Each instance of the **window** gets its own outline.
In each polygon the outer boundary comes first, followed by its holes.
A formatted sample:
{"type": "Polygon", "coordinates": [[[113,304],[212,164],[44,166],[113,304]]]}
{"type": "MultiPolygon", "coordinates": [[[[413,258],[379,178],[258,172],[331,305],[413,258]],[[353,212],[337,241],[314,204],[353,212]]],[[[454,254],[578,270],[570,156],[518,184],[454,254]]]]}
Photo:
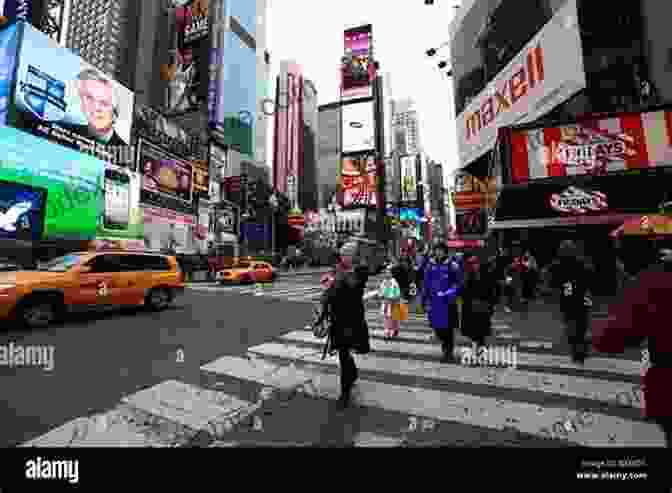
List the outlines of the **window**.
{"type": "Polygon", "coordinates": [[[121,272],[120,255],[101,255],[97,256],[86,264],[86,266],[91,267],[90,273],[108,273],[121,272]]]}

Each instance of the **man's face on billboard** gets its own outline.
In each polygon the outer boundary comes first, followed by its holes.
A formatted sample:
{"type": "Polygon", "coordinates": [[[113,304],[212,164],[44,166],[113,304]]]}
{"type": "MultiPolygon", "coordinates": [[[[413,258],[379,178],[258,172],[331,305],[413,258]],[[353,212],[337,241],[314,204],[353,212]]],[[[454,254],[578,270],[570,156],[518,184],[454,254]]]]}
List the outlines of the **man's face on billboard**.
{"type": "Polygon", "coordinates": [[[80,81],[80,95],[82,108],[87,120],[89,127],[97,134],[104,134],[110,131],[113,125],[113,89],[111,84],[98,81],[88,80],[80,81]]]}

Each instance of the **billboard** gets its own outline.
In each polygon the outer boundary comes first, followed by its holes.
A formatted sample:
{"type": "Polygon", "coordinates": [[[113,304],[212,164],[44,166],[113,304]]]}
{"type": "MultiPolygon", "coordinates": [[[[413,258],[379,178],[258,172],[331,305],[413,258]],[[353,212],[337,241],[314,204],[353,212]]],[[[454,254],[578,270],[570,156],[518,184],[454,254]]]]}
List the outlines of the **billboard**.
{"type": "Polygon", "coordinates": [[[24,22],[19,25],[23,31],[13,100],[15,111],[10,117],[10,125],[66,147],[87,153],[108,161],[113,159],[120,149],[129,146],[133,113],[133,93],[123,86],[87,63],[68,49],[61,47],[45,34],[24,22]]]}
{"type": "Polygon", "coordinates": [[[142,174],[142,187],[140,201],[144,204],[185,212],[192,212],[192,191],[193,173],[192,164],[169,153],[163,149],[140,138],[138,144],[138,168],[142,174]]]}
{"type": "Polygon", "coordinates": [[[417,173],[416,158],[415,154],[410,156],[405,156],[401,158],[401,179],[402,201],[403,203],[414,202],[417,200],[417,173]]]}
{"type": "Polygon", "coordinates": [[[365,152],[375,150],[375,124],[374,105],[373,101],[368,101],[350,104],[346,104],[342,106],[342,153],[359,152],[365,152]]]}
{"type": "Polygon", "coordinates": [[[215,235],[218,239],[222,237],[222,234],[238,235],[238,215],[237,210],[233,204],[227,203],[219,203],[214,210],[214,221],[212,221],[215,235]]]}
{"type": "Polygon", "coordinates": [[[200,0],[174,0],[175,12],[175,27],[177,35],[177,47],[173,63],[164,68],[163,78],[168,79],[168,99],[166,107],[166,114],[180,114],[200,110],[202,105],[207,101],[210,45],[208,7],[209,2],[200,0]]]}
{"type": "Polygon", "coordinates": [[[42,238],[47,190],[9,182],[0,181],[0,239],[9,239],[31,241],[38,241],[42,238]]]}
{"type": "Polygon", "coordinates": [[[209,194],[209,175],[208,160],[198,160],[193,162],[193,189],[194,193],[209,194]]]}
{"type": "Polygon", "coordinates": [[[132,239],[143,239],[143,219],[140,207],[140,196],[141,184],[140,176],[136,173],[115,165],[107,164],[104,173],[104,196],[101,219],[98,224],[97,238],[132,239]]]}
{"type": "Polygon", "coordinates": [[[612,172],[668,165],[672,162],[672,111],[661,110],[643,113],[632,113],[556,127],[511,131],[511,157],[512,181],[517,184],[538,179],[565,176],[588,175],[600,175],[612,172]]]}
{"type": "Polygon", "coordinates": [[[254,161],[256,148],[254,144],[257,107],[257,66],[256,43],[254,32],[250,32],[249,20],[257,17],[251,12],[254,2],[228,2],[216,1],[213,6],[213,38],[210,58],[208,98],[208,121],[213,137],[221,144],[237,147],[239,151],[249,159],[254,161]],[[243,22],[246,26],[241,25],[241,18],[231,15],[230,9],[241,10],[246,3],[243,22]]]}
{"type": "Polygon", "coordinates": [[[44,235],[44,239],[92,239],[96,234],[98,223],[102,214],[102,194],[105,163],[89,155],[71,150],[10,127],[0,127],[0,147],[3,151],[0,156],[0,180],[26,185],[47,190],[44,235]]]}
{"type": "Polygon", "coordinates": [[[16,58],[18,46],[18,29],[16,24],[14,24],[0,31],[0,125],[6,125],[7,121],[12,81],[14,77],[14,73],[16,65],[16,58]]]}
{"type": "Polygon", "coordinates": [[[576,0],[568,0],[551,19],[499,74],[472,100],[457,118],[457,134],[461,165],[465,166],[492,149],[496,141],[498,128],[534,121],[542,116],[586,87],[586,79],[580,33],[578,25],[576,0]]]}
{"type": "Polygon", "coordinates": [[[365,155],[343,157],[340,176],[341,200],[341,204],[345,207],[377,207],[377,191],[376,187],[377,179],[377,169],[374,155],[367,154],[365,155]]]}
{"type": "Polygon", "coordinates": [[[372,82],[375,78],[376,71],[372,56],[373,52],[371,25],[366,25],[344,31],[344,55],[341,61],[341,99],[365,98],[372,96],[372,82]]]}
{"type": "Polygon", "coordinates": [[[194,216],[156,207],[148,207],[143,207],[144,237],[145,247],[149,249],[178,253],[193,253],[195,249],[192,242],[193,232],[197,225],[194,216]]]}

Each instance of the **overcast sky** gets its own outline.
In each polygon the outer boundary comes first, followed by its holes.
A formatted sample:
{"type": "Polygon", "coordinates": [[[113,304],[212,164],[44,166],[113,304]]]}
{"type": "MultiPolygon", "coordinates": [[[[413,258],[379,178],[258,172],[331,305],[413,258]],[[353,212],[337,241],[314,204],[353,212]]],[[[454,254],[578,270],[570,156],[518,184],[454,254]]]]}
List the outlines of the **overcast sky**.
{"type": "Polygon", "coordinates": [[[268,46],[272,62],[271,75],[273,81],[277,75],[280,60],[293,59],[303,67],[305,76],[313,80],[317,88],[319,104],[337,101],[339,92],[339,64],[343,51],[343,29],[371,23],[375,57],[380,63],[381,73],[389,72],[393,98],[398,99],[410,97],[416,101],[420,120],[420,140],[429,157],[444,164],[444,175],[457,166],[458,159],[452,100],[452,81],[437,66],[438,61],[449,58],[447,47],[430,59],[424,54],[427,49],[438,46],[448,40],[448,28],[458,0],[436,0],[433,6],[424,5],[424,0],[341,0],[335,1],[319,0],[268,0],[268,46]]]}

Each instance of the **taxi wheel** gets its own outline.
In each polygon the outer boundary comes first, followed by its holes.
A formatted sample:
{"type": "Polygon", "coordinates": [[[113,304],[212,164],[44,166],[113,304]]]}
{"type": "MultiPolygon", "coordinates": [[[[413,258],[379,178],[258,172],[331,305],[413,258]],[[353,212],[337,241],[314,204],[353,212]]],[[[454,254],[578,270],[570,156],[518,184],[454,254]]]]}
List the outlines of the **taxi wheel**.
{"type": "Polygon", "coordinates": [[[152,310],[156,311],[160,311],[165,309],[169,306],[172,301],[172,293],[167,289],[161,288],[157,288],[150,291],[147,296],[147,304],[152,310]]]}
{"type": "Polygon", "coordinates": [[[54,299],[49,297],[41,297],[29,300],[21,306],[18,313],[20,321],[29,328],[45,328],[58,319],[62,311],[61,303],[54,299]]]}

